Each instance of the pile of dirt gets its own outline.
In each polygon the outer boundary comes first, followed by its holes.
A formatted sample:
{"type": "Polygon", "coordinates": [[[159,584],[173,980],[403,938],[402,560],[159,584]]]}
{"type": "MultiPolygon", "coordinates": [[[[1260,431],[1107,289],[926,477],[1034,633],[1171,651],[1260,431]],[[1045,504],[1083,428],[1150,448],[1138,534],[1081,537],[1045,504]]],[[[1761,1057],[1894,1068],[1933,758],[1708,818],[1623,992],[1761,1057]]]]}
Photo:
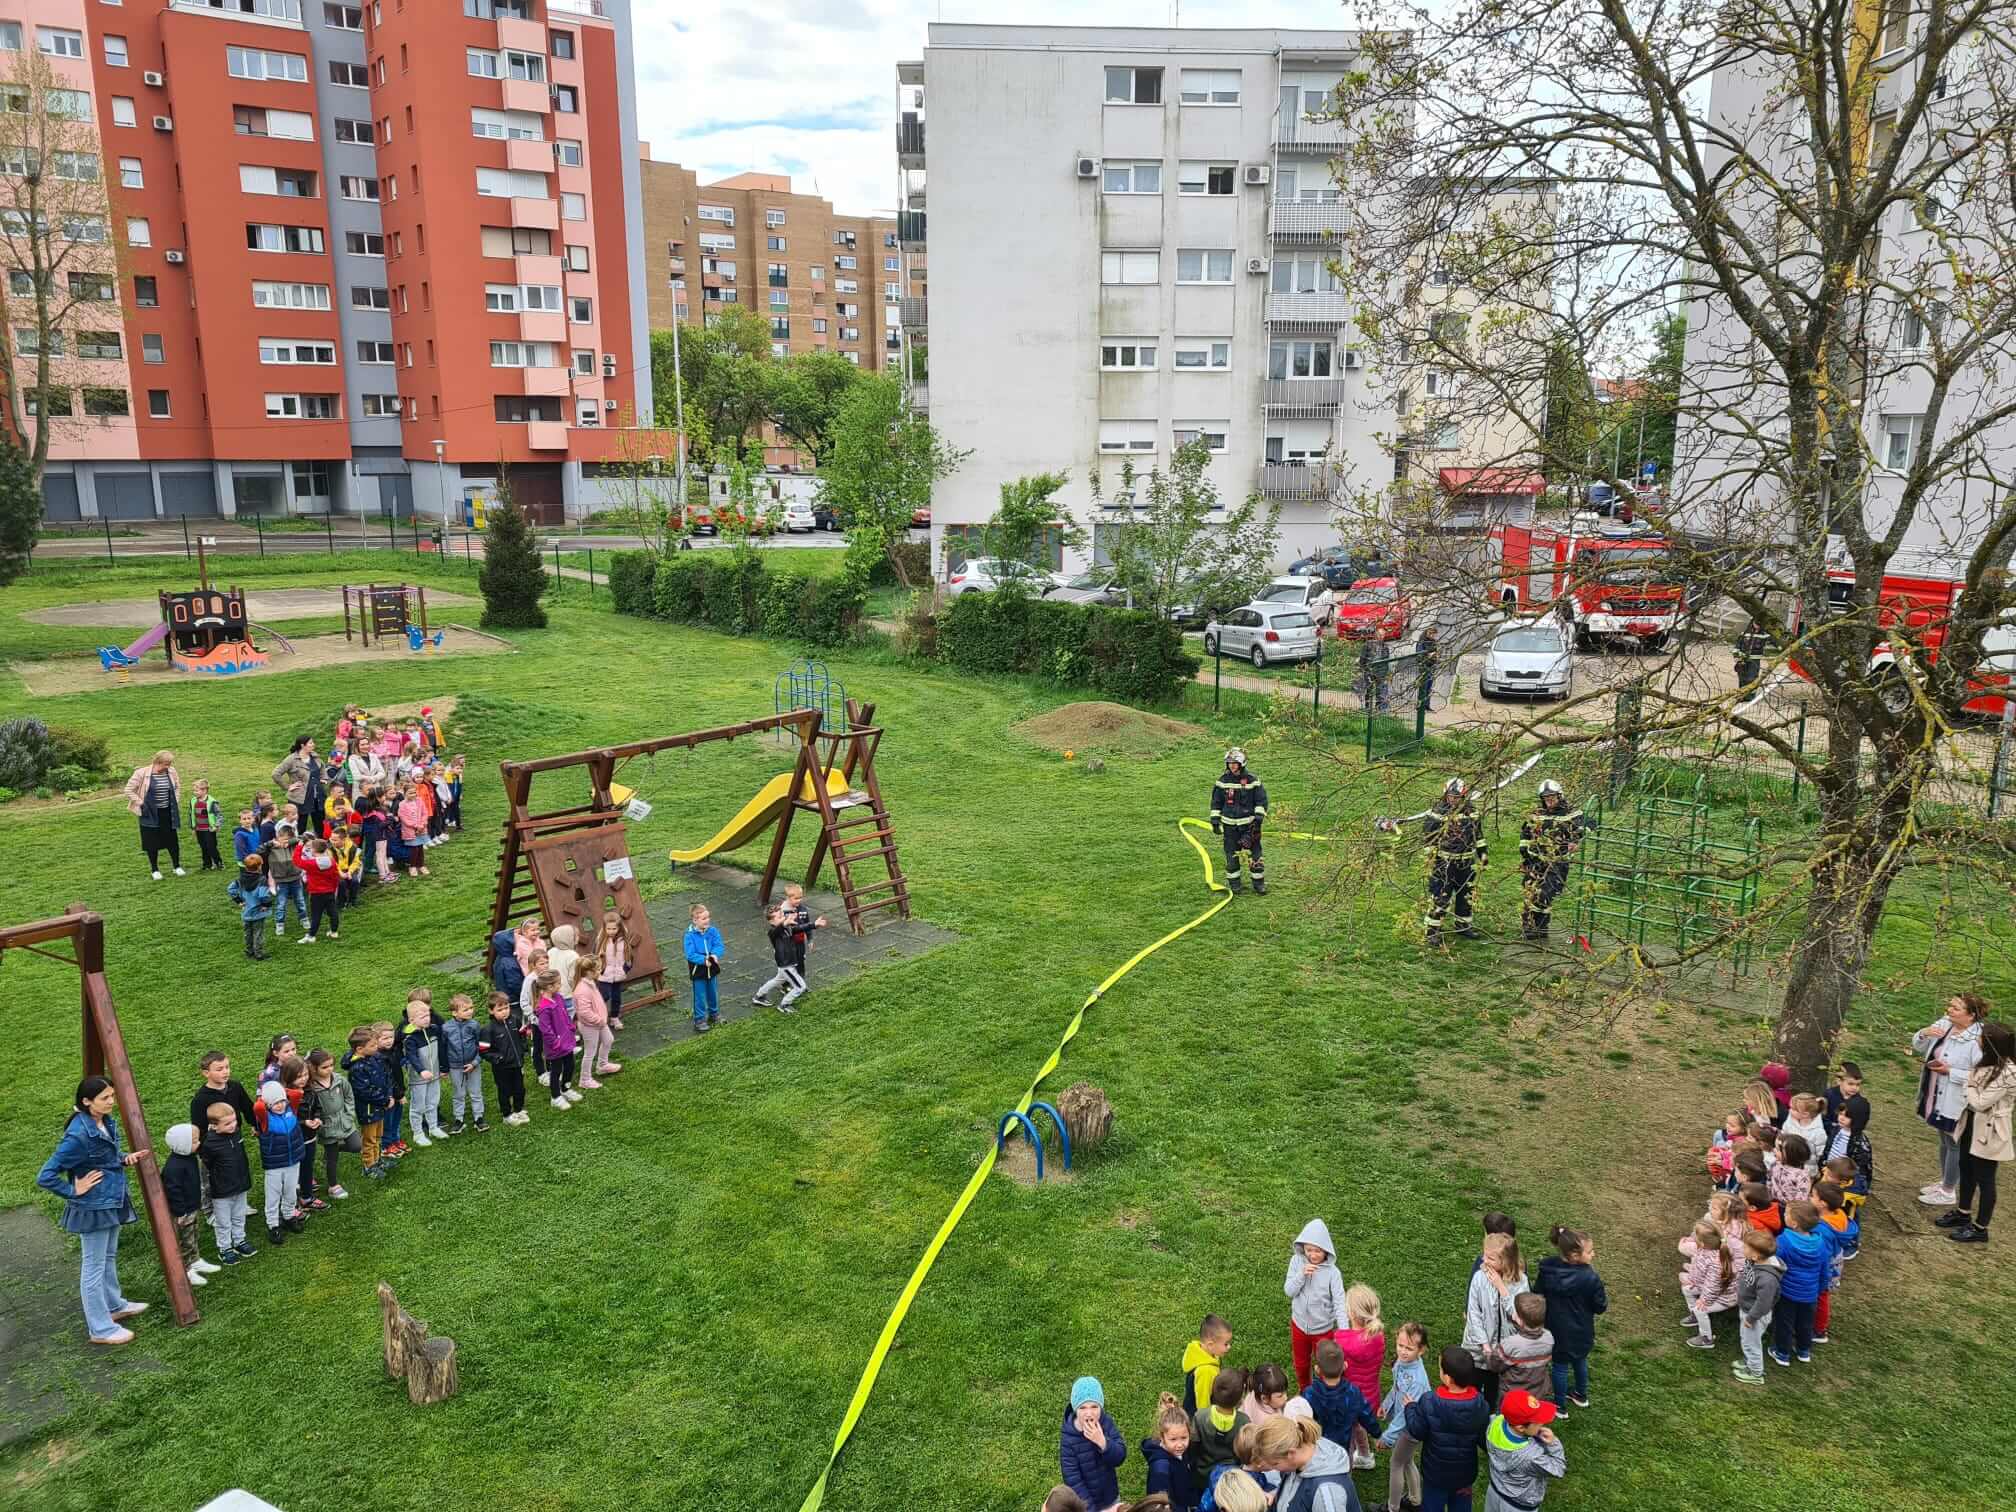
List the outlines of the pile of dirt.
{"type": "Polygon", "coordinates": [[[1109,702],[1091,701],[1070,704],[1013,726],[1014,731],[1050,750],[1152,758],[1206,733],[1198,726],[1109,702]]]}

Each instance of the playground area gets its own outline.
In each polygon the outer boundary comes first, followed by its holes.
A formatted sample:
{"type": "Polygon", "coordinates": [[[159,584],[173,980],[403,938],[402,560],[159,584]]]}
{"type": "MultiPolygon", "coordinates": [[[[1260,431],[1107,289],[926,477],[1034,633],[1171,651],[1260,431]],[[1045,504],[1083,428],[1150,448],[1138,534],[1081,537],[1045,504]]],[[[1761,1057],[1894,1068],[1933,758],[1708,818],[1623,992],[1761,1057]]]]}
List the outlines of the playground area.
{"type": "MultiPolygon", "coordinates": [[[[193,678],[180,672],[159,655],[139,657],[132,667],[108,672],[95,657],[64,657],[14,663],[13,669],[30,695],[45,697],[94,691],[121,682],[121,670],[132,684],[184,685],[195,683],[214,685],[249,678],[363,662],[381,664],[395,656],[419,660],[404,649],[368,647],[337,634],[290,639],[285,650],[276,645],[265,664],[241,668],[232,678],[193,678]]],[[[426,651],[427,658],[488,656],[511,652],[515,648],[505,640],[460,624],[445,625],[441,644],[426,651]]]]}
{"type": "MultiPolygon", "coordinates": [[[[159,606],[154,598],[135,598],[88,600],[25,611],[21,617],[29,622],[49,625],[147,628],[161,621],[159,606]]],[[[344,589],[340,586],[322,587],[254,588],[243,595],[250,619],[256,623],[320,616],[340,616],[344,606],[344,589]]],[[[429,588],[428,603],[464,610],[481,600],[445,589],[429,588]]]]}

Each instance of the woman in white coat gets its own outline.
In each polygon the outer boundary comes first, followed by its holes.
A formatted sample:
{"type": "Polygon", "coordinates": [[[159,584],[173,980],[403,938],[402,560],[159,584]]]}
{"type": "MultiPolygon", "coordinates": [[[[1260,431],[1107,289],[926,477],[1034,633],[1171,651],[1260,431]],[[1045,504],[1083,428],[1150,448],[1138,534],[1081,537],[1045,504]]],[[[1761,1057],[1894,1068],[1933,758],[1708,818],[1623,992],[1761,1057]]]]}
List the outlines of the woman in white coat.
{"type": "Polygon", "coordinates": [[[1517,1332],[1513,1312],[1513,1299],[1529,1289],[1516,1239],[1506,1234],[1490,1234],[1485,1237],[1481,1262],[1472,1276],[1467,1300],[1465,1327],[1461,1343],[1478,1364],[1479,1385],[1495,1410],[1499,1391],[1498,1372],[1485,1366],[1508,1334],[1517,1332]]]}
{"type": "Polygon", "coordinates": [[[1940,1179],[1920,1190],[1919,1201],[1927,1206],[1949,1206],[1956,1202],[1961,1174],[1961,1148],[1954,1135],[1965,1108],[1965,1090],[1969,1073],[1979,1060],[1982,1024],[1989,1011],[1986,1001],[1974,993],[1960,993],[1949,1000],[1944,1016],[1914,1035],[1911,1049],[1924,1060],[1918,1103],[1919,1115],[1939,1134],[1940,1179]]]}

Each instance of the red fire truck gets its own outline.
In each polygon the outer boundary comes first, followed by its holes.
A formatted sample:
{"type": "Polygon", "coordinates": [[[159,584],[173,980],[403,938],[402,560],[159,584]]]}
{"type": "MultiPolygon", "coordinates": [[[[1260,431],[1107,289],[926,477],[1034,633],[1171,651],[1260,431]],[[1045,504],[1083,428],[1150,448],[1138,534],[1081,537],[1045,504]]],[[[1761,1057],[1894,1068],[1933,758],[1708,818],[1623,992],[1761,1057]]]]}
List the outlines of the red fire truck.
{"type": "MultiPolygon", "coordinates": [[[[1903,624],[1912,639],[1925,648],[1926,663],[1936,665],[1949,623],[1960,602],[1964,584],[1942,578],[1906,575],[1885,575],[1878,589],[1877,624],[1880,630],[1903,624]]],[[[2016,669],[2016,621],[2006,617],[1984,635],[1982,662],[1969,682],[1970,690],[1979,693],[1963,706],[1969,712],[1997,719],[2003,715],[2016,669]]],[[[1852,596],[1854,576],[1850,571],[1829,574],[1829,602],[1834,614],[1845,613],[1852,596]]],[[[1872,656],[1871,670],[1878,673],[1894,666],[1896,654],[1887,642],[1878,644],[1872,656]]],[[[1794,672],[1810,681],[1810,676],[1795,658],[1791,663],[1794,672]]]]}
{"type": "Polygon", "coordinates": [[[1666,543],[1662,537],[1618,527],[1587,530],[1501,524],[1490,530],[1490,552],[1499,569],[1498,603],[1512,613],[1554,606],[1572,618],[1578,650],[1592,650],[1603,641],[1630,638],[1648,651],[1662,650],[1680,621],[1683,590],[1665,581],[1666,543]]]}

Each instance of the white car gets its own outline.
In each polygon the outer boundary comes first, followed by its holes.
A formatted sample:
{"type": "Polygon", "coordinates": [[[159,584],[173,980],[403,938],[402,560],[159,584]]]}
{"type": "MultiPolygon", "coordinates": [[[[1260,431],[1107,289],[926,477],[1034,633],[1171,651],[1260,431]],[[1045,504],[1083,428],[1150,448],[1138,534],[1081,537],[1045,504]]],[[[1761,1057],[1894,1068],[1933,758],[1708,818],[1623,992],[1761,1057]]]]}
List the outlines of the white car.
{"type": "Polygon", "coordinates": [[[1206,655],[1223,654],[1248,658],[1256,668],[1276,662],[1311,660],[1319,654],[1319,629],[1309,612],[1302,607],[1259,600],[1227,613],[1206,626],[1203,639],[1206,655]]]}
{"type": "Polygon", "coordinates": [[[1055,574],[1026,563],[1008,559],[976,557],[953,569],[947,582],[950,596],[960,596],[967,593],[991,591],[1012,580],[1032,594],[1040,597],[1060,584],[1055,574]]]}
{"type": "Polygon", "coordinates": [[[1509,622],[1496,632],[1486,650],[1480,681],[1481,692],[1488,697],[1545,697],[1565,699],[1570,695],[1573,672],[1573,650],[1557,620],[1547,618],[1509,622]]]}
{"type": "Polygon", "coordinates": [[[784,504],[781,519],[782,526],[789,533],[810,533],[816,530],[815,510],[809,501],[793,500],[784,504]]]}
{"type": "Polygon", "coordinates": [[[1333,619],[1336,596],[1324,578],[1316,576],[1290,575],[1275,578],[1255,597],[1254,604],[1292,605],[1306,609],[1318,626],[1327,627],[1333,619]]]}

